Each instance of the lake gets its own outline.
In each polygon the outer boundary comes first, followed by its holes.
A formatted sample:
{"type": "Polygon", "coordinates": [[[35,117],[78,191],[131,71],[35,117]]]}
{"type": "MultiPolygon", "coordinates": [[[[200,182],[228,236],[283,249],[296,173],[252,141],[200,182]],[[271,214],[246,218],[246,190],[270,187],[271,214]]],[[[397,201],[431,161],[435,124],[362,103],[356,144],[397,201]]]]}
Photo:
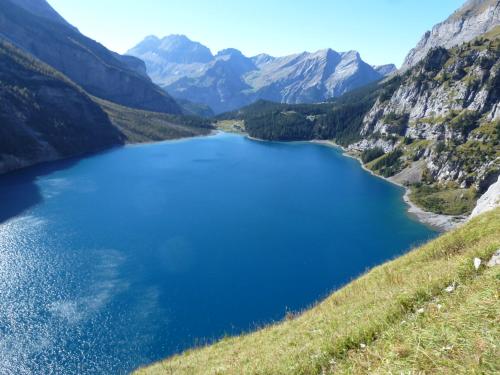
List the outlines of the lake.
{"type": "Polygon", "coordinates": [[[220,134],[208,137],[120,148],[87,157],[45,164],[0,177],[0,373],[32,374],[122,374],[190,347],[203,344],[224,336],[248,331],[263,324],[283,319],[286,314],[307,308],[373,266],[399,255],[416,245],[436,236],[435,232],[409,217],[402,199],[403,190],[362,170],[356,160],[342,156],[339,149],[308,143],[270,143],[253,141],[238,135],[220,134]]]}

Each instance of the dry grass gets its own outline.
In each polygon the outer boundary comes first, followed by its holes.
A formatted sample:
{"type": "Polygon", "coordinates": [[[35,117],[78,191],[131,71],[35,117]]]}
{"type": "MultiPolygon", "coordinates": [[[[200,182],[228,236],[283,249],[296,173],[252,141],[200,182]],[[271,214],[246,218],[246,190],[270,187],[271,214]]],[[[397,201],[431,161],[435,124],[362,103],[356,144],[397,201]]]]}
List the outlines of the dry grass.
{"type": "Polygon", "coordinates": [[[208,347],[192,350],[146,368],[138,370],[137,374],[284,374],[311,374],[344,373],[348,374],[427,373],[494,373],[499,370],[499,282],[498,269],[480,268],[477,272],[473,266],[473,258],[478,257],[485,261],[500,247],[500,208],[472,221],[466,225],[431,242],[402,257],[374,269],[332,295],[320,304],[297,317],[247,335],[225,339],[208,347]],[[451,294],[443,290],[454,282],[458,286],[451,294]]]}

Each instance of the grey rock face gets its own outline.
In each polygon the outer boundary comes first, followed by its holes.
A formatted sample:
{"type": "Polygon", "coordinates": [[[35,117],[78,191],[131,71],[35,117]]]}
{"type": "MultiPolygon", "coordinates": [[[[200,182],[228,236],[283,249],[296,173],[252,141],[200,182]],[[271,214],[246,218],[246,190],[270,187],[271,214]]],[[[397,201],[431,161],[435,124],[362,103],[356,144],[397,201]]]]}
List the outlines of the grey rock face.
{"type": "Polygon", "coordinates": [[[172,36],[161,40],[155,37],[149,37],[127,53],[140,58],[146,62],[148,73],[154,81],[176,97],[208,105],[217,113],[232,110],[251,103],[259,99],[263,99],[286,103],[307,103],[324,101],[381,78],[394,68],[390,65],[379,67],[380,72],[364,62],[356,51],[341,53],[328,49],[310,53],[304,53],[282,57],[274,57],[264,54],[249,58],[236,49],[226,49],[213,56],[198,43],[189,41],[186,37],[172,36]],[[170,41],[179,38],[183,41],[174,46],[170,41]],[[164,40],[169,41],[167,51],[162,44],[164,40]],[[177,57],[182,54],[182,59],[177,57]]]}
{"type": "Polygon", "coordinates": [[[416,47],[412,49],[406,58],[401,69],[404,71],[420,62],[432,48],[439,47],[450,48],[473,39],[500,24],[500,0],[468,0],[463,6],[443,22],[438,24],[430,31],[426,32],[416,47]]]}
{"type": "Polygon", "coordinates": [[[422,142],[418,153],[411,155],[414,160],[425,161],[425,167],[428,176],[438,183],[455,183],[464,188],[473,186],[480,192],[484,191],[500,171],[500,160],[497,156],[498,148],[493,130],[497,125],[500,100],[498,93],[498,87],[500,80],[500,62],[496,42],[487,40],[481,44],[466,43],[451,50],[437,48],[430,51],[425,58],[410,70],[398,77],[402,82],[389,98],[379,99],[364,118],[361,133],[366,139],[350,147],[354,150],[362,151],[368,148],[381,147],[386,151],[392,151],[387,141],[394,137],[405,136],[410,142],[422,142]]]}
{"type": "Polygon", "coordinates": [[[17,0],[13,2],[6,0],[0,0],[0,35],[66,75],[92,95],[131,107],[161,112],[176,113],[181,113],[181,109],[166,92],[154,84],[144,73],[144,66],[136,58],[120,56],[108,50],[98,43],[86,37],[64,22],[60,18],[44,0],[17,0]],[[26,10],[23,6],[27,6],[30,10],[26,10]],[[34,10],[41,8],[40,12],[34,10]]]}

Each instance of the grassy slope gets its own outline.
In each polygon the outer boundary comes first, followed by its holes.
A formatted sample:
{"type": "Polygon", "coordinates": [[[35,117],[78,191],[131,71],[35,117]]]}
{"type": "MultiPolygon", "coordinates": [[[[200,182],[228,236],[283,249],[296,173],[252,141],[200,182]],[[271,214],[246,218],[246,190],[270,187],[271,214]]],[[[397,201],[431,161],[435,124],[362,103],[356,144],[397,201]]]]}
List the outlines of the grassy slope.
{"type": "Polygon", "coordinates": [[[487,261],[500,246],[500,208],[479,217],[464,226],[437,239],[395,260],[378,267],[334,293],[324,301],[297,317],[241,337],[227,338],[211,346],[193,350],[143,369],[138,370],[138,374],[306,374],[336,373],[369,374],[404,373],[476,373],[491,374],[500,372],[499,350],[500,324],[500,269],[481,266],[477,272],[472,265],[475,256],[487,261]],[[450,294],[443,289],[456,282],[456,289],[450,294]]]}
{"type": "Polygon", "coordinates": [[[138,110],[126,107],[94,97],[94,101],[98,103],[108,116],[114,126],[116,126],[125,136],[128,143],[136,143],[156,141],[189,137],[208,134],[214,129],[210,121],[205,119],[192,116],[184,116],[138,110]]]}

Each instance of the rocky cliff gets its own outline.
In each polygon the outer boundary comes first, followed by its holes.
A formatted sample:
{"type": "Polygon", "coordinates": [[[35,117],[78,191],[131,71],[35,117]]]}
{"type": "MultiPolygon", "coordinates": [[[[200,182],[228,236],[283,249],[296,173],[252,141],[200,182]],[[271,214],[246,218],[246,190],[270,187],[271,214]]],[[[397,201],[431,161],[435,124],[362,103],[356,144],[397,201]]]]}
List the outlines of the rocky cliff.
{"type": "Polygon", "coordinates": [[[150,36],[127,53],[140,58],[146,62],[148,72],[154,81],[176,97],[208,105],[217,113],[236,109],[261,99],[285,103],[304,103],[321,102],[382,78],[394,70],[394,65],[386,65],[379,67],[373,67],[365,63],[356,51],[341,53],[328,49],[310,53],[306,52],[284,57],[274,57],[264,54],[249,58],[236,49],[226,49],[213,56],[208,48],[183,36],[175,35],[160,39],[150,36]]]}
{"type": "Polygon", "coordinates": [[[135,108],[171,113],[181,113],[181,109],[173,99],[163,90],[151,82],[145,73],[145,68],[142,62],[132,57],[123,57],[108,50],[98,43],[84,36],[60,17],[45,0],[0,0],[0,36],[8,40],[64,74],[91,94],[118,103],[135,108]]]}
{"type": "Polygon", "coordinates": [[[401,77],[401,83],[391,97],[380,97],[364,119],[361,134],[365,139],[350,146],[350,150],[362,152],[370,148],[382,147],[385,152],[400,152],[399,166],[391,172],[400,172],[408,168],[420,169],[419,178],[401,182],[421,182],[425,180],[442,184],[453,183],[462,188],[473,187],[481,192],[495,180],[500,170],[500,150],[498,145],[500,134],[500,45],[499,41],[500,27],[497,27],[484,36],[451,49],[437,48],[431,50],[423,60],[401,77]]]}
{"type": "Polygon", "coordinates": [[[500,0],[468,0],[461,8],[454,13],[445,21],[434,26],[432,30],[426,32],[416,47],[411,50],[404,61],[402,68],[403,71],[415,65],[424,58],[431,49],[438,47],[450,48],[469,41],[486,32],[500,23],[500,0]]]}

